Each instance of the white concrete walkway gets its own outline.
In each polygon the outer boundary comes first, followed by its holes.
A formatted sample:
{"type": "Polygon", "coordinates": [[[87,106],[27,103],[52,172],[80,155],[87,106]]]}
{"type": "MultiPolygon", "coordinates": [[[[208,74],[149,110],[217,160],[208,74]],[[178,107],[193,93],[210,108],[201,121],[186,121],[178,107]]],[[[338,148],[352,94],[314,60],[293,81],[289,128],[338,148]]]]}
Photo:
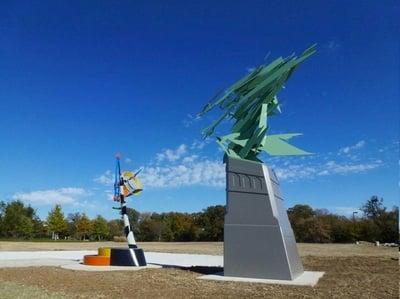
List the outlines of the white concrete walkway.
{"type": "MultiPolygon", "coordinates": [[[[97,254],[97,251],[89,251],[84,251],[4,251],[0,252],[0,267],[13,267],[38,266],[65,265],[69,261],[82,261],[84,255],[93,255],[97,254]]],[[[223,267],[223,257],[221,256],[190,254],[160,253],[161,252],[145,252],[146,259],[147,263],[152,264],[166,266],[189,267],[195,266],[216,267],[223,267]]]]}

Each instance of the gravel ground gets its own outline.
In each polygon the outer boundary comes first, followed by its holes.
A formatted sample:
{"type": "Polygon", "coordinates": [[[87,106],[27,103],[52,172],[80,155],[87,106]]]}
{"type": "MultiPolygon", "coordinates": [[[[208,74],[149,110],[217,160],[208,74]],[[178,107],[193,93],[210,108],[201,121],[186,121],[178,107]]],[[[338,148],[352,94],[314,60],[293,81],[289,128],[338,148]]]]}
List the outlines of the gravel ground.
{"type": "Polygon", "coordinates": [[[58,292],[49,291],[35,286],[24,285],[20,283],[8,282],[0,281],[0,294],[2,299],[13,299],[17,298],[22,299],[30,299],[34,298],[49,299],[56,299],[69,297],[68,295],[58,292]]]}
{"type": "Polygon", "coordinates": [[[51,267],[0,269],[0,286],[5,282],[23,286],[24,293],[32,291],[32,298],[36,298],[35,294],[38,290],[47,294],[58,296],[63,293],[65,297],[78,298],[202,298],[304,298],[308,297],[319,298],[339,297],[344,298],[398,298],[398,283],[399,279],[398,270],[398,261],[392,258],[384,257],[304,257],[303,262],[306,270],[325,271],[326,273],[315,288],[242,283],[206,281],[197,279],[199,273],[171,268],[167,269],[148,269],[132,272],[92,272],[74,271],[51,267]]]}
{"type": "MultiPolygon", "coordinates": [[[[399,269],[398,258],[399,252],[397,248],[387,248],[368,245],[336,244],[298,244],[305,270],[326,272],[316,287],[302,287],[229,282],[204,281],[196,278],[203,274],[192,271],[172,268],[156,269],[147,269],[131,272],[88,272],[68,270],[55,267],[0,268],[0,298],[143,298],[289,298],[399,298],[399,269]]],[[[0,250],[74,250],[95,249],[100,246],[122,246],[125,244],[112,242],[94,243],[50,242],[46,243],[26,242],[0,242],[0,250]]],[[[160,243],[151,242],[140,244],[145,250],[186,253],[222,254],[222,243],[160,243]]]]}

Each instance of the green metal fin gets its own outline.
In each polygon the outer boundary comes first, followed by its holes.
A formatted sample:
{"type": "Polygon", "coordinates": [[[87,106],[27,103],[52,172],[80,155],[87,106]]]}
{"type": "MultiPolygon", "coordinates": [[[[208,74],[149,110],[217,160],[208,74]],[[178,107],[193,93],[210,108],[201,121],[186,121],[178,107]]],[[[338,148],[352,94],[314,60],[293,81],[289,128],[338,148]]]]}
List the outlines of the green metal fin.
{"type": "Polygon", "coordinates": [[[281,134],[265,136],[265,144],[260,149],[264,151],[273,156],[299,155],[309,155],[313,153],[307,152],[296,147],[286,142],[288,140],[296,136],[303,135],[299,133],[294,133],[292,134],[281,134]]]}

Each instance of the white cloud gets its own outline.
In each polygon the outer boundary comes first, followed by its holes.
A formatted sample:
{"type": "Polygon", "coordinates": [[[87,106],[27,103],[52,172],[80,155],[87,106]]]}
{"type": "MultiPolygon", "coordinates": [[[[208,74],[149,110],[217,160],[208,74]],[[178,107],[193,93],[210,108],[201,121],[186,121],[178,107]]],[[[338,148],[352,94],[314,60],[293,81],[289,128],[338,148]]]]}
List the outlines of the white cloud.
{"type": "Polygon", "coordinates": [[[209,142],[205,141],[194,140],[190,148],[190,149],[195,150],[200,150],[204,148],[204,146],[209,142]]]}
{"type": "Polygon", "coordinates": [[[184,159],[179,165],[171,165],[151,167],[145,167],[140,176],[144,186],[161,188],[162,187],[178,187],[199,185],[221,187],[225,185],[225,176],[224,165],[220,162],[207,160],[197,161],[197,157],[190,156],[194,159],[184,159]]]}
{"type": "Polygon", "coordinates": [[[363,163],[344,164],[340,164],[334,161],[329,161],[324,165],[327,172],[327,174],[339,174],[344,175],[352,173],[360,173],[375,169],[379,167],[383,164],[381,160],[375,160],[375,161],[363,163]]]}
{"type": "Polygon", "coordinates": [[[195,161],[198,157],[198,155],[193,155],[185,157],[184,157],[182,161],[184,163],[190,163],[195,161]]]}
{"type": "Polygon", "coordinates": [[[78,201],[75,201],[73,204],[74,207],[77,207],[89,209],[98,209],[99,207],[93,203],[87,200],[83,200],[78,201]]]}
{"type": "Polygon", "coordinates": [[[128,157],[124,159],[125,163],[129,164],[130,163],[132,162],[132,159],[128,157]]]}
{"type": "Polygon", "coordinates": [[[329,51],[332,52],[339,50],[342,46],[338,41],[335,40],[331,40],[327,42],[324,47],[329,51]]]}
{"type": "Polygon", "coordinates": [[[339,149],[339,154],[348,154],[353,151],[358,150],[364,147],[366,143],[364,140],[358,141],[355,145],[343,147],[344,148],[339,149]]]}
{"type": "Polygon", "coordinates": [[[93,179],[93,181],[104,185],[110,185],[114,184],[114,180],[115,180],[113,173],[109,170],[107,170],[101,175],[93,179]]]}
{"type": "MultiPolygon", "coordinates": [[[[147,164],[139,176],[145,187],[156,188],[172,187],[193,186],[197,185],[206,186],[222,187],[225,186],[225,166],[219,161],[207,159],[200,154],[201,149],[207,141],[201,142],[196,140],[189,146],[182,144],[174,149],[166,149],[156,155],[157,164],[151,163],[147,164]]],[[[366,142],[362,140],[353,145],[339,150],[344,153],[345,161],[332,152],[324,155],[317,155],[298,158],[285,158],[271,157],[267,160],[267,164],[273,168],[280,180],[292,182],[294,181],[310,179],[317,177],[363,173],[373,170],[382,166],[382,160],[372,159],[361,161],[353,159],[349,159],[350,152],[358,150],[364,147],[366,142]]],[[[93,180],[97,182],[109,186],[114,182],[113,174],[109,170],[93,180]]]]}
{"type": "Polygon", "coordinates": [[[331,160],[322,164],[316,163],[313,165],[305,164],[288,164],[283,167],[272,165],[279,179],[284,180],[293,181],[297,181],[302,179],[306,179],[313,178],[320,176],[339,175],[347,175],[351,174],[364,173],[371,170],[381,167],[384,163],[380,160],[376,160],[368,162],[360,163],[341,163],[331,160]]]}
{"type": "Polygon", "coordinates": [[[156,157],[157,161],[160,162],[164,161],[165,160],[169,162],[173,162],[178,160],[183,156],[185,155],[187,151],[187,146],[184,144],[180,144],[175,150],[171,149],[167,149],[162,152],[157,154],[156,157]]]}
{"type": "Polygon", "coordinates": [[[193,116],[192,114],[187,114],[185,119],[182,122],[184,126],[184,127],[188,128],[189,127],[194,123],[197,122],[202,119],[201,116],[197,115],[193,116]]]}
{"type": "MultiPolygon", "coordinates": [[[[166,149],[161,152],[156,154],[156,164],[150,163],[146,166],[144,166],[142,171],[139,176],[145,187],[153,187],[157,188],[168,187],[175,187],[201,185],[206,186],[216,186],[220,187],[225,185],[225,176],[224,165],[218,161],[214,161],[204,158],[200,158],[196,152],[202,149],[207,142],[203,141],[194,140],[190,147],[183,143],[174,149],[166,149]]],[[[109,170],[94,179],[95,182],[105,185],[111,185],[114,181],[114,174],[109,170]]]]}
{"type": "Polygon", "coordinates": [[[275,171],[276,174],[280,180],[296,181],[298,180],[310,178],[315,177],[317,171],[316,167],[304,165],[305,164],[293,164],[284,167],[274,166],[272,164],[272,167],[275,171]]]}
{"type": "Polygon", "coordinates": [[[22,192],[15,193],[12,197],[12,199],[17,200],[17,199],[28,202],[34,204],[40,205],[57,204],[55,203],[62,204],[73,204],[77,203],[80,198],[86,194],[86,191],[81,188],[68,187],[70,188],[65,188],[45,190],[35,191],[26,193],[22,192]]]}
{"type": "Polygon", "coordinates": [[[108,190],[104,190],[104,192],[106,196],[107,199],[114,202],[114,193],[112,191],[108,190]]]}
{"type": "MultiPolygon", "coordinates": [[[[149,167],[145,167],[140,176],[142,181],[145,186],[158,188],[167,187],[176,187],[200,185],[205,186],[221,187],[225,186],[225,166],[222,162],[209,160],[201,160],[197,155],[186,157],[178,165],[172,165],[149,167]]],[[[346,175],[366,172],[382,166],[382,161],[377,160],[372,162],[366,163],[341,164],[334,161],[329,161],[323,164],[308,165],[302,164],[289,164],[283,167],[275,166],[271,165],[274,169],[279,179],[283,181],[287,181],[291,182],[305,179],[309,179],[321,176],[338,175],[346,175]]]]}

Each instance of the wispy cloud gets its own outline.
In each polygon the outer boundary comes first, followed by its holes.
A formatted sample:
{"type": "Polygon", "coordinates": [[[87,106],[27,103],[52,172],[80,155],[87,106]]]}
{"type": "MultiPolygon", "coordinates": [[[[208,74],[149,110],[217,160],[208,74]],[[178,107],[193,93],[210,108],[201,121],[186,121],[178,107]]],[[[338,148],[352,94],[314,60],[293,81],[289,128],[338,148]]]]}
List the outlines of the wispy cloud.
{"type": "Polygon", "coordinates": [[[374,161],[363,163],[345,163],[341,164],[337,162],[333,161],[328,161],[324,166],[324,171],[327,171],[323,175],[335,174],[339,174],[344,175],[354,173],[360,173],[375,169],[381,166],[383,161],[379,160],[374,160],[374,161]]]}
{"type": "MultiPolygon", "coordinates": [[[[151,188],[175,187],[192,186],[197,185],[221,187],[225,185],[225,176],[224,165],[219,161],[215,161],[205,158],[201,158],[198,153],[204,146],[206,142],[195,140],[190,147],[183,143],[174,149],[165,149],[161,152],[156,154],[155,159],[157,163],[151,163],[143,167],[143,171],[140,174],[140,178],[144,185],[151,188]]],[[[110,186],[114,181],[114,176],[109,169],[101,175],[95,178],[94,181],[101,184],[110,186]]]]}
{"type": "Polygon", "coordinates": [[[159,162],[167,161],[168,162],[173,162],[178,160],[184,155],[187,153],[187,147],[185,144],[181,144],[175,149],[167,149],[163,151],[160,153],[156,154],[156,160],[159,162]]]}
{"type": "Polygon", "coordinates": [[[190,147],[190,149],[195,150],[200,150],[204,148],[210,141],[210,139],[202,140],[198,141],[200,140],[197,140],[197,139],[193,141],[190,147]]]}
{"type": "Polygon", "coordinates": [[[225,185],[225,176],[224,165],[219,161],[215,161],[205,158],[200,157],[199,152],[205,145],[207,141],[199,141],[195,140],[190,147],[184,144],[179,145],[176,149],[166,149],[160,153],[156,154],[156,158],[157,164],[145,166],[140,176],[143,184],[150,188],[177,187],[200,185],[205,186],[221,187],[225,185]]]}
{"type": "Polygon", "coordinates": [[[340,42],[336,40],[332,39],[334,40],[329,40],[324,46],[324,48],[328,50],[329,52],[333,52],[337,51],[342,48],[342,46],[340,42]]]}
{"type": "Polygon", "coordinates": [[[114,179],[114,174],[110,171],[112,170],[108,170],[103,173],[103,174],[99,176],[94,178],[93,181],[97,183],[99,183],[105,185],[110,185],[114,183],[115,177],[114,179]]]}
{"type": "Polygon", "coordinates": [[[194,123],[200,121],[202,119],[201,117],[197,115],[193,116],[192,114],[187,114],[185,118],[182,122],[184,126],[184,127],[188,128],[189,127],[194,123]]]}
{"type": "Polygon", "coordinates": [[[86,191],[81,188],[70,187],[66,188],[52,189],[46,190],[42,190],[24,193],[25,192],[18,192],[13,195],[11,199],[18,200],[22,200],[22,201],[37,205],[62,204],[74,204],[78,202],[80,198],[86,194],[86,191]]]}
{"type": "Polygon", "coordinates": [[[191,156],[184,157],[182,160],[183,163],[190,163],[195,161],[198,157],[198,155],[189,155],[191,156]]]}
{"type": "Polygon", "coordinates": [[[360,140],[362,141],[358,141],[356,144],[349,146],[347,146],[340,148],[338,153],[341,154],[348,154],[353,151],[358,150],[364,147],[366,143],[364,140],[360,140]]]}
{"type": "Polygon", "coordinates": [[[278,177],[282,180],[293,181],[297,181],[305,179],[311,179],[316,177],[336,175],[347,175],[360,173],[364,173],[382,166],[382,160],[376,160],[368,162],[360,163],[351,163],[339,162],[331,160],[330,161],[323,163],[314,162],[313,164],[305,163],[288,164],[285,166],[276,165],[272,165],[278,177]]]}
{"type": "MultiPolygon", "coordinates": [[[[155,156],[156,163],[149,163],[143,167],[140,177],[144,185],[151,188],[155,188],[193,186],[204,186],[221,187],[225,186],[225,172],[224,165],[219,161],[210,159],[205,157],[201,154],[201,150],[207,141],[195,141],[189,146],[182,144],[174,149],[165,149],[155,156]]],[[[280,180],[291,182],[329,176],[340,175],[349,175],[369,172],[384,165],[383,161],[378,159],[365,159],[361,161],[350,159],[350,154],[360,150],[365,146],[366,142],[362,139],[353,145],[340,148],[337,152],[331,152],[324,155],[306,157],[294,159],[270,158],[268,165],[274,168],[280,180]]],[[[108,170],[100,176],[95,178],[95,181],[104,185],[111,185],[114,180],[113,174],[108,170]]]]}
{"type": "Polygon", "coordinates": [[[90,201],[85,199],[86,200],[81,200],[73,202],[72,205],[75,207],[77,207],[89,209],[98,209],[99,207],[99,206],[90,201]]]}
{"type": "Polygon", "coordinates": [[[199,185],[221,187],[225,185],[225,175],[224,166],[221,162],[208,160],[197,160],[197,157],[193,155],[189,157],[185,157],[178,165],[170,165],[151,167],[145,167],[141,174],[141,179],[144,185],[151,187],[178,187],[199,185]]]}
{"type": "MultiPolygon", "coordinates": [[[[225,166],[220,161],[216,161],[205,159],[202,160],[194,155],[183,158],[178,164],[152,167],[145,167],[141,175],[141,179],[146,186],[159,188],[162,187],[175,187],[199,185],[217,187],[221,187],[225,186],[225,166]]],[[[382,166],[382,161],[378,160],[366,163],[339,163],[332,160],[322,164],[308,165],[300,163],[296,164],[290,164],[286,166],[273,166],[280,180],[291,182],[325,176],[342,175],[347,175],[367,172],[382,166]]]]}

